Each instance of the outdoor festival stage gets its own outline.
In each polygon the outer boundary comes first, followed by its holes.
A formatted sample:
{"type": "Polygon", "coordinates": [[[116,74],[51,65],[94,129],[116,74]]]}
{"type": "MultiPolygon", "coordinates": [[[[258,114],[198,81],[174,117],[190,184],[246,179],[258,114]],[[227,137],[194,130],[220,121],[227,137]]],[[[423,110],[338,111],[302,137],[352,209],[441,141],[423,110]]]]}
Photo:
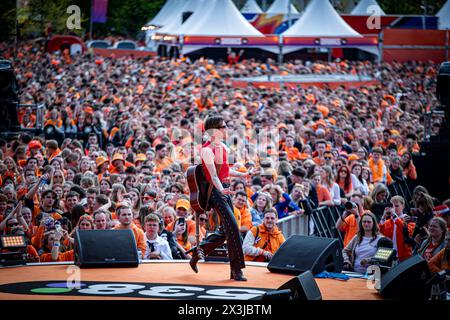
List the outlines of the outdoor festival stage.
{"type": "MultiPolygon", "coordinates": [[[[249,281],[245,282],[230,280],[229,263],[199,263],[199,273],[195,274],[191,269],[187,261],[167,262],[157,262],[149,261],[141,264],[136,268],[77,269],[73,264],[63,263],[34,265],[5,268],[0,269],[0,300],[40,300],[44,299],[59,300],[126,299],[197,299],[202,300],[215,299],[232,299],[245,300],[258,298],[266,292],[276,289],[294,276],[268,272],[266,264],[249,262],[244,272],[249,281]],[[73,288],[67,283],[78,284],[78,288],[73,288]]],[[[316,279],[324,300],[372,300],[381,298],[374,289],[368,289],[364,279],[351,279],[347,281],[343,281],[332,279],[316,279]]]]}
{"type": "Polygon", "coordinates": [[[340,86],[345,86],[345,88],[358,88],[364,86],[371,86],[379,84],[379,81],[368,76],[349,75],[337,74],[324,75],[312,74],[307,74],[303,75],[292,75],[282,76],[278,75],[242,78],[237,78],[232,80],[233,87],[238,88],[244,88],[250,86],[258,88],[270,88],[293,87],[300,87],[307,88],[312,86],[321,87],[328,87],[332,89],[335,89],[340,86]]]}

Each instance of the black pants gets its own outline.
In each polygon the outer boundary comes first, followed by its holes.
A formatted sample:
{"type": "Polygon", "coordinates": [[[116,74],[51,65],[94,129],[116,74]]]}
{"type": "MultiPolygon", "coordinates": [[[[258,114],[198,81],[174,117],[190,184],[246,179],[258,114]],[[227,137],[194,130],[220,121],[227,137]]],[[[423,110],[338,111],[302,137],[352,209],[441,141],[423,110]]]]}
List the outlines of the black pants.
{"type": "Polygon", "coordinates": [[[242,248],[242,242],[238,226],[235,217],[234,218],[233,206],[230,195],[224,195],[215,188],[214,187],[209,201],[210,205],[219,216],[220,218],[220,226],[216,232],[212,234],[202,241],[199,246],[203,251],[205,255],[207,255],[227,240],[228,253],[231,269],[233,270],[245,268],[244,254],[242,248]]]}

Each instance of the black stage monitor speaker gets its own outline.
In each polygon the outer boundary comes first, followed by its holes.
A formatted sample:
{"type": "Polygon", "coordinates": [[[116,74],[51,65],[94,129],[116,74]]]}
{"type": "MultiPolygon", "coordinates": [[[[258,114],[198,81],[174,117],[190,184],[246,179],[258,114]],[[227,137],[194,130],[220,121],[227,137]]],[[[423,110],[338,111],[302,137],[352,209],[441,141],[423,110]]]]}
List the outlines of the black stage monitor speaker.
{"type": "Polygon", "coordinates": [[[75,234],[75,250],[74,254],[75,264],[82,268],[97,268],[120,267],[137,267],[139,263],[137,248],[133,232],[130,230],[77,230],[75,234]]]}
{"type": "Polygon", "coordinates": [[[309,270],[315,275],[324,271],[333,272],[338,273],[342,271],[343,263],[342,251],[337,239],[293,235],[284,242],[276,252],[268,265],[268,269],[272,272],[295,274],[297,275],[309,270]]]}
{"type": "Polygon", "coordinates": [[[392,269],[381,278],[381,286],[380,293],[384,298],[391,299],[410,299],[419,300],[417,299],[425,300],[429,299],[431,291],[431,286],[427,282],[432,278],[426,260],[419,255],[415,255],[392,268],[392,269]]]}
{"type": "Polygon", "coordinates": [[[261,300],[265,301],[282,300],[288,301],[297,300],[322,300],[321,292],[315,280],[313,275],[310,271],[306,271],[300,275],[291,279],[276,290],[265,293],[261,299],[261,300]]]}
{"type": "Polygon", "coordinates": [[[19,100],[18,96],[19,92],[19,86],[16,79],[13,66],[9,60],[0,60],[0,100],[18,101],[19,100]]]}
{"type": "Polygon", "coordinates": [[[1,131],[16,130],[20,129],[17,115],[17,105],[19,101],[19,88],[11,62],[7,60],[0,60],[0,123],[1,131]]]}
{"type": "Polygon", "coordinates": [[[441,64],[438,75],[437,80],[437,96],[443,106],[445,106],[450,107],[450,62],[445,62],[441,64]]]}

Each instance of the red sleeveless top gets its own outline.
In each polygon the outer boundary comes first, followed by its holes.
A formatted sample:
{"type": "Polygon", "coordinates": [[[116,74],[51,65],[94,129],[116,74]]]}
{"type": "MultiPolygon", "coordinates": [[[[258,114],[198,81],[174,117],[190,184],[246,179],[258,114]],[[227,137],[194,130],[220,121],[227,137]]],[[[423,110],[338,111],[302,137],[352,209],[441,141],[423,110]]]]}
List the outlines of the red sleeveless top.
{"type": "MultiPolygon", "coordinates": [[[[229,182],[229,165],[227,161],[227,153],[226,148],[222,145],[219,147],[212,147],[210,142],[208,140],[203,146],[203,148],[210,148],[215,156],[214,160],[216,169],[216,172],[220,163],[221,165],[220,172],[218,172],[217,173],[218,177],[221,182],[229,182]],[[220,158],[221,153],[222,157],[220,158]]],[[[202,164],[205,169],[204,171],[205,173],[206,178],[209,183],[212,183],[210,175],[207,169],[206,170],[206,165],[202,157],[202,164]]]]}

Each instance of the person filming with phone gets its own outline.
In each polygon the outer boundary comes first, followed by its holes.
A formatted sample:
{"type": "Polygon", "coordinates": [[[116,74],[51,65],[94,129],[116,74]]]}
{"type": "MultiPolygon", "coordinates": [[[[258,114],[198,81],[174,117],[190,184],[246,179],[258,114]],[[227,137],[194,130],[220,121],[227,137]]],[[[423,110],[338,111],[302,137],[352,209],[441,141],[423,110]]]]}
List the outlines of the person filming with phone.
{"type": "Polygon", "coordinates": [[[404,214],[405,202],[404,198],[400,196],[395,196],[390,199],[390,204],[385,208],[379,224],[380,232],[385,236],[392,240],[394,248],[397,253],[397,257],[400,263],[412,256],[412,248],[405,241],[405,233],[407,237],[411,237],[415,227],[415,217],[410,217],[404,214]]]}
{"type": "Polygon", "coordinates": [[[353,237],[358,233],[358,227],[361,215],[363,214],[363,210],[362,195],[356,191],[351,197],[351,201],[347,201],[344,205],[345,209],[343,213],[336,222],[336,228],[344,233],[344,248],[348,244],[353,237]]]}

